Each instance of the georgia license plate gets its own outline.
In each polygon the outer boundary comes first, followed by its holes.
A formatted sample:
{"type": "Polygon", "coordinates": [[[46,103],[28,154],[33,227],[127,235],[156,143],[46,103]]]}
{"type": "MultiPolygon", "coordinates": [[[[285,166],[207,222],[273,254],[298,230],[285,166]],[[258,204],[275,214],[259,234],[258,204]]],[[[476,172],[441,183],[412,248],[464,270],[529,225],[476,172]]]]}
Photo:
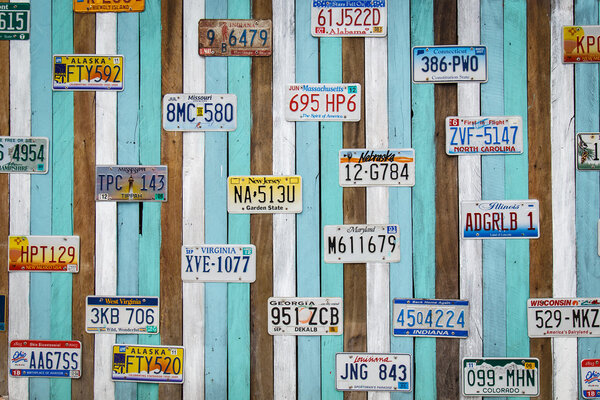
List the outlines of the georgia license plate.
{"type": "Polygon", "coordinates": [[[10,353],[9,374],[14,377],[79,378],[81,375],[81,343],[77,341],[32,340],[31,340],[14,340],[10,342],[9,355],[10,353]]]}
{"type": "Polygon", "coordinates": [[[539,337],[600,337],[600,299],[592,298],[574,298],[568,299],[546,298],[538,298],[536,299],[528,299],[527,307],[528,325],[528,336],[532,338],[539,337]]]}
{"type": "Polygon", "coordinates": [[[256,279],[256,247],[253,245],[224,245],[217,245],[182,246],[182,263],[181,276],[183,281],[192,282],[254,282],[256,279]]]}
{"type": "Polygon", "coordinates": [[[302,185],[300,176],[232,176],[228,178],[228,213],[235,213],[257,214],[261,213],[300,213],[302,210],[302,185]]]}
{"type": "Polygon", "coordinates": [[[504,117],[446,117],[446,152],[448,155],[499,154],[521,154],[523,151],[523,137],[522,118],[519,116],[508,116],[504,117]]]}
{"type": "Polygon", "coordinates": [[[93,333],[122,334],[153,334],[158,333],[159,327],[159,297],[119,296],[86,296],[86,333],[93,333]]]}
{"type": "Polygon", "coordinates": [[[343,332],[343,303],[342,299],[336,297],[332,298],[320,297],[315,298],[295,297],[270,297],[268,300],[268,311],[269,315],[268,326],[268,333],[271,335],[341,335],[343,332]]]}
{"type": "Polygon", "coordinates": [[[600,133],[577,133],[576,138],[576,145],[577,167],[580,170],[600,170],[600,159],[598,149],[600,142],[600,133]]]}
{"type": "Polygon", "coordinates": [[[461,239],[500,239],[539,238],[539,202],[535,200],[482,200],[478,201],[461,201],[461,239]]]}
{"type": "Polygon", "coordinates": [[[311,8],[311,31],[313,36],[318,37],[385,37],[387,34],[387,9],[386,0],[337,0],[333,1],[313,0],[311,8]]]}
{"type": "Polygon", "coordinates": [[[463,394],[467,396],[511,397],[530,396],[538,396],[539,392],[539,360],[535,358],[463,358],[462,366],[463,394]]]}
{"type": "Polygon", "coordinates": [[[237,127],[237,96],[234,94],[168,94],[163,97],[163,128],[168,131],[234,131],[237,127]]]}
{"type": "Polygon", "coordinates": [[[135,345],[113,345],[112,380],[117,381],[156,383],[183,383],[184,352],[184,348],[180,346],[157,346],[135,345]]]}
{"type": "Polygon", "coordinates": [[[484,46],[415,46],[412,50],[412,79],[413,83],[436,83],[459,82],[487,82],[487,48],[484,46]]]}
{"type": "Polygon", "coordinates": [[[32,173],[43,174],[48,172],[48,139],[41,137],[26,137],[0,136],[0,172],[7,173],[32,173]]]}
{"type": "Polygon", "coordinates": [[[198,24],[199,56],[270,56],[272,53],[272,20],[230,20],[208,19],[201,19],[198,24]]]}
{"type": "Polygon", "coordinates": [[[387,186],[414,186],[415,182],[415,158],[414,149],[371,150],[367,149],[342,149],[339,153],[339,186],[346,187],[387,186]]]}
{"type": "Polygon", "coordinates": [[[79,269],[79,236],[9,236],[8,255],[8,259],[9,271],[37,272],[64,272],[77,273],[79,269]]]}
{"type": "Polygon", "coordinates": [[[71,55],[54,55],[53,72],[53,90],[104,91],[102,90],[119,91],[123,90],[123,56],[119,55],[82,55],[75,54],[71,55]]]}
{"type": "Polygon", "coordinates": [[[0,5],[0,40],[28,40],[30,36],[30,3],[5,3],[0,5]]]}
{"type": "Polygon", "coordinates": [[[86,13],[111,12],[139,12],[144,11],[145,5],[145,0],[73,0],[73,11],[77,12],[86,13]]]}
{"type": "Polygon", "coordinates": [[[124,166],[120,165],[106,166],[97,165],[96,168],[96,201],[131,201],[135,202],[140,201],[167,201],[167,166],[162,165],[154,166],[124,166]]]}
{"type": "Polygon", "coordinates": [[[590,26],[563,26],[563,63],[596,63],[600,61],[600,26],[596,25],[590,26]]]}
{"type": "Polygon", "coordinates": [[[336,353],[336,389],[342,391],[404,391],[408,392],[412,391],[412,362],[410,354],[370,353],[336,353]]]}
{"type": "Polygon", "coordinates": [[[581,384],[581,394],[584,399],[591,399],[600,398],[600,359],[582,359],[580,366],[581,366],[580,371],[581,376],[580,380],[581,384]]]}
{"type": "Polygon", "coordinates": [[[399,225],[328,225],[324,227],[324,243],[325,247],[324,260],[327,263],[355,263],[378,262],[400,262],[399,225]]]}
{"type": "Polygon", "coordinates": [[[286,92],[286,101],[287,107],[285,111],[285,116],[287,121],[340,121],[344,122],[353,121],[359,121],[361,116],[361,87],[359,83],[343,84],[324,84],[320,83],[312,84],[299,84],[288,84],[286,92]]]}
{"type": "Polygon", "coordinates": [[[393,336],[436,337],[459,338],[467,338],[469,333],[468,323],[469,321],[469,300],[414,299],[401,299],[395,298],[393,305],[393,336]]]}

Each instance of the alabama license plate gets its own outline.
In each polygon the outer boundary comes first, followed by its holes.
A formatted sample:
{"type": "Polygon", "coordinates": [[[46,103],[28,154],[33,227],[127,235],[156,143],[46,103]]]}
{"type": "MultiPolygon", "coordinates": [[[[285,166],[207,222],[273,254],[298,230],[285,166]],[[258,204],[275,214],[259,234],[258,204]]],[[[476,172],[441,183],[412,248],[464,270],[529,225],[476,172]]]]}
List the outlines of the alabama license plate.
{"type": "Polygon", "coordinates": [[[118,165],[106,166],[98,165],[96,168],[96,188],[95,192],[97,201],[127,201],[131,202],[144,201],[167,201],[167,166],[162,165],[154,166],[126,166],[118,165]]]}
{"type": "Polygon", "coordinates": [[[157,383],[175,383],[179,384],[183,383],[184,353],[184,348],[179,346],[157,346],[135,345],[113,345],[112,380],[117,381],[157,383]]]}
{"type": "Polygon", "coordinates": [[[600,299],[594,298],[572,298],[568,299],[552,298],[533,298],[528,300],[527,306],[528,326],[528,336],[532,338],[541,337],[600,337],[600,299]]]}
{"type": "Polygon", "coordinates": [[[487,82],[487,48],[483,46],[417,46],[412,48],[412,79],[413,83],[437,83],[460,82],[487,82]]]}
{"type": "Polygon", "coordinates": [[[355,263],[378,262],[400,262],[399,225],[328,225],[324,227],[324,261],[327,263],[355,263]]]}
{"type": "Polygon", "coordinates": [[[113,12],[139,12],[144,11],[145,5],[145,0],[73,0],[73,11],[77,12],[86,13],[113,12]]]}
{"type": "Polygon", "coordinates": [[[408,392],[412,391],[412,360],[410,354],[370,353],[336,353],[336,389],[342,391],[403,391],[408,392]]]}
{"type": "Polygon", "coordinates": [[[9,355],[10,353],[9,370],[9,374],[13,377],[23,377],[30,378],[34,377],[57,378],[79,378],[81,375],[81,343],[77,341],[33,340],[13,340],[10,343],[9,355]]]}
{"type": "Polygon", "coordinates": [[[234,94],[168,94],[163,97],[163,128],[168,131],[234,131],[237,127],[237,96],[234,94]]]}
{"type": "Polygon", "coordinates": [[[272,20],[230,20],[208,19],[200,19],[198,25],[199,56],[270,56],[272,53],[272,20]]]}
{"type": "Polygon", "coordinates": [[[30,3],[4,3],[0,5],[0,40],[28,40],[30,36],[30,3]]]}
{"type": "Polygon", "coordinates": [[[0,173],[22,173],[43,174],[48,172],[48,139],[41,137],[28,137],[0,136],[0,173]]]}
{"type": "Polygon", "coordinates": [[[580,170],[600,170],[600,157],[598,150],[600,142],[600,133],[577,133],[576,138],[576,146],[577,168],[580,170]]]}
{"type": "Polygon", "coordinates": [[[254,282],[256,279],[256,247],[253,245],[210,245],[191,246],[182,246],[182,263],[181,276],[183,281],[192,282],[254,282]]]}
{"type": "Polygon", "coordinates": [[[64,272],[77,273],[79,270],[79,236],[9,236],[8,257],[8,267],[9,271],[36,272],[64,272]]]}
{"type": "Polygon", "coordinates": [[[523,135],[522,118],[518,116],[497,117],[446,117],[446,153],[449,155],[469,155],[478,154],[482,155],[491,154],[521,154],[523,151],[523,135]]]}
{"type": "Polygon", "coordinates": [[[333,298],[319,297],[315,298],[297,297],[270,297],[268,300],[268,311],[269,315],[268,326],[268,333],[271,335],[341,335],[343,332],[343,303],[342,299],[337,297],[333,298]]]}
{"type": "Polygon", "coordinates": [[[159,332],[159,297],[119,296],[86,296],[86,333],[93,333],[122,334],[154,334],[159,332]]]}
{"type": "Polygon", "coordinates": [[[596,25],[590,26],[563,26],[563,63],[595,63],[600,62],[600,26],[596,25]]]}
{"type": "Polygon", "coordinates": [[[500,239],[539,238],[539,202],[535,200],[482,200],[478,201],[461,201],[461,238],[466,239],[500,239]]]}
{"type": "Polygon", "coordinates": [[[387,34],[387,7],[386,0],[336,0],[332,1],[316,0],[311,0],[311,31],[313,36],[318,37],[385,37],[387,34]]]}
{"type": "Polygon", "coordinates": [[[286,121],[340,121],[344,122],[353,121],[359,121],[361,116],[361,87],[359,83],[349,84],[288,84],[286,92],[286,101],[287,107],[285,113],[286,121]]]}
{"type": "Polygon", "coordinates": [[[536,358],[463,358],[462,363],[462,367],[463,395],[470,396],[509,397],[534,396],[539,396],[539,360],[536,358]]]}
{"type": "Polygon", "coordinates": [[[580,366],[581,366],[580,371],[581,394],[584,399],[593,399],[600,398],[600,359],[582,359],[580,366]]]}
{"type": "Polygon", "coordinates": [[[401,299],[395,298],[393,304],[393,336],[435,337],[456,338],[467,338],[469,333],[469,300],[415,299],[411,298],[407,299],[401,299]]]}
{"type": "Polygon", "coordinates": [[[302,210],[302,185],[300,176],[232,176],[228,178],[228,213],[235,213],[257,214],[261,213],[300,213],[302,210]]]}
{"type": "Polygon", "coordinates": [[[415,182],[415,154],[413,149],[372,150],[366,149],[342,149],[339,153],[339,185],[345,187],[388,186],[414,186],[415,182]]]}
{"type": "Polygon", "coordinates": [[[123,56],[119,55],[85,55],[73,54],[71,55],[54,55],[53,60],[53,89],[58,90],[81,91],[119,91],[123,90],[123,56]]]}

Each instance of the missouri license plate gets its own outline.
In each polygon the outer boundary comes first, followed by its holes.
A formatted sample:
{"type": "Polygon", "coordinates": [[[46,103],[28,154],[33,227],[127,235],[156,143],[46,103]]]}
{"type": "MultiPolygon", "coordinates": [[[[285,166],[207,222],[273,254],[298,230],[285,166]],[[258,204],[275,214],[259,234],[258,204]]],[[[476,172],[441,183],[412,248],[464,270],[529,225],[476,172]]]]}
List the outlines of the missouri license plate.
{"type": "Polygon", "coordinates": [[[268,333],[271,335],[341,335],[343,332],[343,302],[341,298],[333,298],[319,297],[315,298],[295,297],[270,297],[268,300],[268,311],[269,315],[268,326],[268,333]]]}
{"type": "Polygon", "coordinates": [[[54,55],[53,60],[53,89],[58,90],[81,91],[119,91],[123,90],[123,56],[119,55],[83,55],[73,54],[71,55],[54,55]]]}
{"type": "Polygon", "coordinates": [[[183,281],[192,282],[254,282],[256,279],[256,247],[253,245],[216,245],[182,246],[182,263],[181,276],[183,281]]]}
{"type": "Polygon", "coordinates": [[[287,121],[359,121],[361,116],[361,85],[357,84],[291,84],[287,86],[286,95],[286,101],[287,107],[285,113],[287,121]]]}
{"type": "Polygon", "coordinates": [[[313,36],[318,37],[385,37],[387,34],[387,7],[386,0],[337,0],[333,1],[311,0],[311,31],[313,36]]]}
{"type": "Polygon", "coordinates": [[[9,236],[8,259],[9,271],[37,272],[64,272],[77,273],[79,270],[79,245],[80,241],[78,236],[9,236]]]}
{"type": "Polygon", "coordinates": [[[167,166],[162,165],[154,166],[128,166],[116,165],[108,166],[98,165],[96,168],[96,200],[99,201],[167,201],[167,166]]]}
{"type": "Polygon", "coordinates": [[[487,82],[487,48],[483,46],[417,46],[412,48],[412,79],[413,83],[436,83],[459,82],[487,82]]]}
{"type": "Polygon", "coordinates": [[[576,146],[577,168],[580,170],[600,170],[600,155],[598,151],[600,142],[600,133],[577,133],[576,140],[576,146]]]}
{"type": "Polygon", "coordinates": [[[198,24],[199,56],[270,56],[272,53],[272,20],[233,20],[201,19],[198,24]]]}
{"type": "Polygon", "coordinates": [[[590,26],[563,26],[563,63],[595,63],[600,62],[600,26],[596,25],[590,26]]]}
{"type": "Polygon", "coordinates": [[[539,202],[535,200],[482,200],[478,201],[461,201],[461,238],[466,239],[498,239],[539,238],[539,202]]]}
{"type": "Polygon", "coordinates": [[[600,337],[600,299],[592,298],[573,298],[569,299],[549,298],[528,299],[527,307],[528,325],[528,335],[533,338],[538,337],[556,337],[560,336],[575,337],[600,337]]]}
{"type": "Polygon", "coordinates": [[[163,128],[168,131],[234,131],[237,126],[237,96],[234,94],[168,94],[163,97],[163,128]]]}
{"type": "Polygon", "coordinates": [[[228,178],[228,213],[245,213],[249,214],[270,213],[300,213],[302,210],[302,185],[300,176],[232,176],[228,178]]]}
{"type": "Polygon", "coordinates": [[[469,302],[465,300],[416,299],[403,299],[395,298],[393,304],[393,336],[436,337],[459,338],[467,338],[469,333],[469,302]]]}
{"type": "Polygon", "coordinates": [[[43,174],[48,172],[48,139],[40,137],[26,137],[0,136],[0,172],[5,173],[22,173],[43,174]]]}
{"type": "Polygon", "coordinates": [[[378,262],[400,262],[399,225],[329,225],[324,227],[324,261],[327,263],[355,263],[378,262]]]}
{"type": "Polygon", "coordinates": [[[491,154],[521,154],[523,151],[523,135],[522,118],[519,116],[508,116],[504,117],[446,117],[446,153],[449,155],[469,155],[478,154],[482,155],[491,154]]]}
{"type": "Polygon", "coordinates": [[[412,391],[412,360],[410,354],[368,353],[336,353],[336,389],[342,391],[403,391],[408,392],[412,391]]]}
{"type": "Polygon", "coordinates": [[[77,341],[33,340],[14,340],[10,342],[9,356],[10,354],[9,367],[9,374],[13,377],[23,377],[30,378],[34,377],[57,378],[79,378],[81,375],[81,343],[77,341]]]}
{"type": "Polygon", "coordinates": [[[145,0],[73,0],[73,11],[77,12],[86,13],[113,12],[139,12],[144,11],[145,5],[145,0]]]}
{"type": "Polygon", "coordinates": [[[86,333],[134,334],[154,334],[159,332],[159,297],[119,296],[86,296],[86,333]]]}
{"type": "Polygon", "coordinates": [[[415,182],[415,158],[414,149],[380,150],[358,149],[342,149],[339,153],[339,185],[345,187],[388,186],[414,186],[415,182]]]}
{"type": "Polygon", "coordinates": [[[30,36],[30,3],[4,3],[0,5],[0,40],[28,40],[30,36]]]}
{"type": "Polygon", "coordinates": [[[464,396],[514,397],[529,396],[539,396],[539,360],[535,358],[464,358],[462,361],[462,370],[463,392],[464,396]]]}
{"type": "Polygon", "coordinates": [[[581,394],[584,399],[593,399],[600,398],[600,359],[581,359],[580,370],[581,394]]]}
{"type": "Polygon", "coordinates": [[[139,382],[154,383],[183,383],[184,353],[184,348],[179,346],[157,346],[135,345],[113,345],[112,380],[117,381],[139,382]]]}

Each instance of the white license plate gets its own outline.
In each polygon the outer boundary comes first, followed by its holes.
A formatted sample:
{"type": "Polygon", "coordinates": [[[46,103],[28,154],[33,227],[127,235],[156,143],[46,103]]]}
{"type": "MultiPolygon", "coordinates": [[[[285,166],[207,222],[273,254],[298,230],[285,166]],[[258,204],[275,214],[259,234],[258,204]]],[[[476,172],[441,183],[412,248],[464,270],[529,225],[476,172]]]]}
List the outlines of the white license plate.
{"type": "Polygon", "coordinates": [[[342,149],[339,153],[339,185],[345,187],[388,186],[414,186],[415,182],[415,164],[414,149],[371,150],[367,149],[342,149]]]}
{"type": "Polygon", "coordinates": [[[22,173],[43,174],[48,172],[48,139],[40,137],[26,137],[0,136],[0,173],[22,173]]]}
{"type": "Polygon", "coordinates": [[[580,366],[581,366],[580,370],[581,394],[584,399],[593,399],[600,398],[600,359],[582,359],[580,366]]]}
{"type": "Polygon", "coordinates": [[[343,332],[343,302],[341,298],[331,298],[319,297],[315,298],[293,297],[270,297],[268,300],[268,310],[269,314],[268,327],[268,333],[271,335],[341,335],[343,332]]]}
{"type": "Polygon", "coordinates": [[[401,299],[395,298],[393,304],[393,336],[436,337],[459,338],[467,338],[469,333],[469,302],[465,300],[418,299],[401,299]]]}
{"type": "Polygon", "coordinates": [[[539,238],[539,202],[535,200],[482,200],[478,201],[461,201],[461,239],[500,239],[539,238]]]}
{"type": "Polygon", "coordinates": [[[537,396],[539,393],[539,360],[535,358],[464,358],[462,362],[462,367],[463,395],[468,396],[508,397],[537,396]]]}
{"type": "Polygon", "coordinates": [[[80,241],[78,236],[9,236],[8,255],[8,270],[11,272],[15,271],[30,272],[60,272],[77,273],[79,270],[79,249],[80,241]]]}
{"type": "Polygon", "coordinates": [[[313,36],[318,37],[385,37],[387,34],[387,7],[386,0],[335,0],[333,1],[311,0],[311,31],[313,36]]]}
{"type": "Polygon", "coordinates": [[[410,354],[368,353],[336,353],[336,389],[343,391],[403,391],[408,392],[412,391],[412,362],[410,354]]]}
{"type": "Polygon", "coordinates": [[[120,381],[150,383],[169,383],[182,384],[184,379],[184,347],[178,346],[171,346],[129,345],[113,345],[112,376],[112,381],[120,381]]]}
{"type": "Polygon", "coordinates": [[[487,48],[484,46],[415,46],[412,50],[412,79],[413,83],[436,83],[459,82],[487,82],[487,48]]]}
{"type": "Polygon", "coordinates": [[[158,334],[160,313],[159,308],[159,297],[119,296],[86,296],[86,333],[93,333],[122,334],[158,334]]]}
{"type": "Polygon", "coordinates": [[[154,166],[124,165],[114,165],[110,166],[100,165],[96,165],[96,201],[126,201],[130,202],[149,201],[167,201],[167,193],[168,173],[167,166],[163,165],[154,166]]]}
{"type": "Polygon", "coordinates": [[[600,299],[592,298],[572,298],[568,299],[550,298],[538,298],[536,299],[529,299],[527,305],[528,327],[528,333],[529,337],[556,337],[560,336],[575,337],[600,337],[600,299]]]}
{"type": "Polygon", "coordinates": [[[576,140],[576,146],[577,168],[580,170],[600,170],[600,155],[599,151],[600,141],[600,133],[577,133],[576,140]]]}
{"type": "Polygon", "coordinates": [[[14,340],[10,342],[9,356],[10,354],[9,367],[9,374],[13,377],[20,377],[31,378],[35,377],[56,378],[79,378],[81,375],[81,343],[77,341],[33,340],[14,340]]]}
{"type": "Polygon", "coordinates": [[[168,94],[163,97],[163,128],[167,131],[234,131],[237,126],[237,96],[234,94],[168,94]]]}
{"type": "Polygon", "coordinates": [[[181,276],[183,281],[192,282],[254,282],[256,279],[256,247],[253,245],[201,245],[197,246],[182,246],[182,263],[181,276]]]}
{"type": "Polygon", "coordinates": [[[446,117],[446,153],[449,155],[469,155],[478,154],[482,155],[491,154],[521,154],[523,151],[523,135],[522,118],[519,116],[510,116],[500,117],[446,117]]]}
{"type": "Polygon", "coordinates": [[[378,262],[396,262],[400,261],[399,225],[329,225],[324,227],[324,261],[327,263],[355,263],[378,262]]]}
{"type": "Polygon", "coordinates": [[[361,117],[361,85],[357,83],[343,84],[309,83],[296,83],[287,85],[286,96],[286,105],[285,116],[287,121],[340,121],[344,122],[353,121],[359,121],[361,117]]]}
{"type": "Polygon", "coordinates": [[[302,180],[300,176],[230,176],[228,179],[228,213],[235,213],[258,214],[279,213],[300,213],[302,210],[302,180]]]}

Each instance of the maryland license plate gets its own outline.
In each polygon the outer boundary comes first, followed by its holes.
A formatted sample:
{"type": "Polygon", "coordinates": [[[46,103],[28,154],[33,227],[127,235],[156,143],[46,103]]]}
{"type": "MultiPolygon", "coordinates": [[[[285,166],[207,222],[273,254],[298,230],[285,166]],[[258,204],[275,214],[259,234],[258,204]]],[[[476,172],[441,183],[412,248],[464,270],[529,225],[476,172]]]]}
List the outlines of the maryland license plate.
{"type": "Polygon", "coordinates": [[[295,297],[270,297],[268,301],[268,311],[269,315],[268,326],[268,333],[271,335],[341,335],[343,332],[343,302],[341,298],[333,298],[319,297],[315,298],[295,297]]]}
{"type": "Polygon", "coordinates": [[[168,94],[163,97],[163,128],[168,131],[234,131],[237,127],[237,96],[234,94],[168,94]]]}
{"type": "Polygon", "coordinates": [[[81,343],[77,341],[32,340],[14,340],[10,342],[9,356],[10,354],[9,367],[9,374],[13,377],[23,377],[30,378],[34,377],[57,378],[79,378],[81,375],[81,343]]]}
{"type": "Polygon", "coordinates": [[[332,1],[316,0],[311,0],[311,31],[313,36],[318,37],[385,37],[387,34],[387,9],[386,0],[336,0],[332,1]]]}
{"type": "Polygon", "coordinates": [[[0,173],[22,173],[43,174],[48,172],[48,139],[40,137],[28,137],[0,136],[0,173]]]}
{"type": "Polygon", "coordinates": [[[86,296],[86,333],[93,333],[122,334],[154,334],[159,332],[159,297],[119,296],[86,296]]]}
{"type": "Polygon", "coordinates": [[[324,227],[324,261],[327,263],[355,263],[378,262],[400,262],[399,225],[328,225],[324,227]]]}
{"type": "Polygon", "coordinates": [[[576,138],[576,148],[577,168],[580,170],[600,170],[600,155],[598,151],[600,140],[600,133],[577,133],[576,138]]]}
{"type": "Polygon", "coordinates": [[[0,5],[0,40],[28,40],[30,36],[30,3],[4,3],[0,5]]]}
{"type": "Polygon", "coordinates": [[[580,370],[581,394],[584,399],[593,399],[600,398],[600,359],[582,359],[580,366],[581,366],[580,370]]]}
{"type": "Polygon", "coordinates": [[[145,0],[73,0],[73,11],[77,12],[86,13],[113,12],[139,12],[144,11],[145,5],[145,0]]]}
{"type": "Polygon", "coordinates": [[[487,82],[487,48],[483,46],[417,46],[412,48],[412,79],[413,83],[437,83],[460,82],[487,82]]]}
{"type": "Polygon", "coordinates": [[[393,304],[393,336],[436,337],[459,338],[467,338],[469,333],[469,304],[468,300],[412,299],[401,299],[395,298],[393,304]]]}
{"type": "Polygon", "coordinates": [[[192,282],[254,282],[256,279],[256,247],[253,245],[214,245],[182,246],[182,263],[181,276],[183,281],[192,282]]]}
{"type": "Polygon", "coordinates": [[[563,26],[563,63],[595,63],[600,62],[600,26],[596,25],[590,26],[563,26]]]}
{"type": "Polygon", "coordinates": [[[414,186],[415,182],[415,158],[414,149],[375,150],[363,149],[342,149],[339,153],[339,186],[346,187],[387,186],[414,186]]]}
{"type": "Polygon", "coordinates": [[[359,83],[347,84],[318,84],[288,84],[286,92],[286,101],[287,107],[285,112],[286,120],[291,121],[340,121],[344,122],[353,121],[359,121],[361,116],[361,87],[359,83]]]}
{"type": "Polygon", "coordinates": [[[538,298],[536,299],[529,299],[527,305],[528,327],[528,336],[532,338],[541,337],[600,337],[600,299],[592,298],[573,298],[569,299],[549,298],[538,298]]]}
{"type": "Polygon", "coordinates": [[[228,213],[235,213],[257,214],[261,213],[300,213],[302,210],[302,184],[300,176],[232,176],[228,178],[228,213]]]}
{"type": "Polygon", "coordinates": [[[97,201],[131,201],[135,202],[140,201],[167,201],[167,166],[162,165],[154,166],[123,166],[119,165],[105,166],[98,165],[96,168],[96,188],[95,192],[97,201]]]}
{"type": "Polygon", "coordinates": [[[84,55],[75,54],[71,55],[54,55],[53,60],[53,90],[86,91],[119,91],[123,90],[123,56],[119,55],[84,55]]]}
{"type": "Polygon", "coordinates": [[[522,118],[519,116],[508,116],[504,117],[446,117],[446,153],[449,155],[469,155],[478,154],[482,155],[491,154],[521,154],[523,151],[523,135],[522,118]]]}
{"type": "Polygon", "coordinates": [[[464,358],[462,361],[462,370],[463,392],[464,396],[514,397],[529,396],[539,396],[539,360],[536,358],[464,358]]]}
{"type": "Polygon", "coordinates": [[[179,346],[156,346],[134,345],[113,345],[112,380],[117,381],[157,383],[175,383],[179,384],[183,383],[184,353],[184,348],[179,346]]]}
{"type": "Polygon", "coordinates": [[[79,236],[9,236],[8,257],[8,271],[35,272],[64,272],[77,273],[79,270],[79,236]]]}
{"type": "Polygon", "coordinates": [[[272,53],[272,20],[234,20],[200,19],[198,25],[199,56],[270,56],[272,53]]]}
{"type": "Polygon", "coordinates": [[[539,202],[535,200],[482,200],[478,201],[461,201],[461,238],[466,239],[500,239],[539,238],[539,202]]]}
{"type": "Polygon", "coordinates": [[[412,360],[410,354],[370,353],[336,353],[336,389],[342,391],[403,391],[408,392],[412,391],[412,360]]]}

